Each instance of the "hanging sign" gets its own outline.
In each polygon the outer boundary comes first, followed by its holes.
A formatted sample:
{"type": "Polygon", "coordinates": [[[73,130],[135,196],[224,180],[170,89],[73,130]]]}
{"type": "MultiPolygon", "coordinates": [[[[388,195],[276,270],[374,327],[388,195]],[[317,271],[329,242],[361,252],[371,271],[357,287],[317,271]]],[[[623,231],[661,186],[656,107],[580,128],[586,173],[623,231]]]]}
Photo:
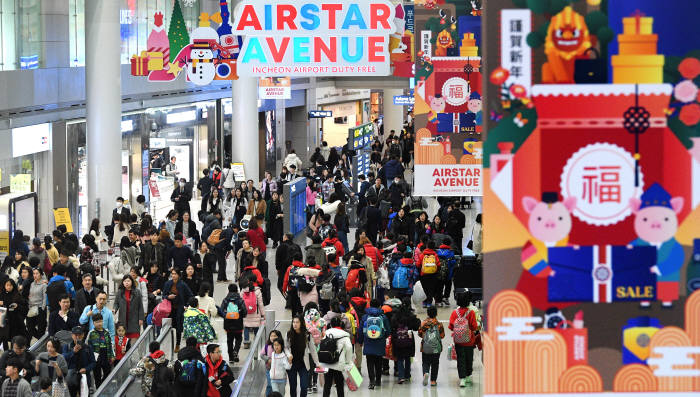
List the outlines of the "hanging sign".
{"type": "Polygon", "coordinates": [[[242,76],[361,76],[390,74],[389,51],[389,35],[395,32],[395,8],[390,2],[379,0],[355,0],[348,2],[333,2],[318,0],[293,0],[282,2],[267,0],[244,0],[239,3],[234,12],[234,34],[245,36],[238,59],[237,72],[242,76]]]}
{"type": "Polygon", "coordinates": [[[267,77],[259,79],[259,90],[258,99],[291,99],[291,78],[287,77],[267,77]]]}
{"type": "Polygon", "coordinates": [[[53,210],[56,227],[60,225],[65,225],[67,232],[72,233],[73,231],[70,215],[68,208],[57,208],[53,210]]]}

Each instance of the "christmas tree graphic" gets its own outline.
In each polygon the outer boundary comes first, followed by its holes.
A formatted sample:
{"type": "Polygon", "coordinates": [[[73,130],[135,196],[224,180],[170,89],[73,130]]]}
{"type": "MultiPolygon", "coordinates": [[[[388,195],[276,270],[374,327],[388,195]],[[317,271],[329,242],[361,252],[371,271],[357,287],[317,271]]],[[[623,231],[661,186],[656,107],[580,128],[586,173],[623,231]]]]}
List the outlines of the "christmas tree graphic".
{"type": "Polygon", "coordinates": [[[189,44],[190,39],[180,5],[180,0],[175,0],[169,29],[168,36],[170,47],[170,61],[174,62],[182,49],[189,44]]]}

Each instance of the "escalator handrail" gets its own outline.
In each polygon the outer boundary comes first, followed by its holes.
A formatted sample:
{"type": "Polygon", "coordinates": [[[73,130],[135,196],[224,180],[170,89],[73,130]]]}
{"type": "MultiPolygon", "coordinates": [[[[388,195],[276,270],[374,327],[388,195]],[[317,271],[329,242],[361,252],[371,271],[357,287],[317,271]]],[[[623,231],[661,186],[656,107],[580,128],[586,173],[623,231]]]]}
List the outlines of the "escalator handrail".
{"type": "Polygon", "coordinates": [[[41,347],[46,345],[50,336],[47,331],[40,339],[39,339],[32,345],[29,347],[28,351],[32,352],[33,353],[37,353],[37,352],[41,347]]]}
{"type": "MultiPolygon", "coordinates": [[[[252,361],[259,351],[258,348],[266,333],[268,335],[270,330],[267,330],[263,332],[257,332],[255,339],[251,345],[251,349],[239,373],[239,376],[232,392],[231,397],[237,397],[239,394],[245,377],[252,363],[252,361]]],[[[280,323],[280,322],[276,320],[274,329],[277,329],[280,323]]],[[[260,328],[262,330],[264,329],[260,328]]]]}
{"type": "MultiPolygon", "coordinates": [[[[101,396],[101,393],[103,393],[105,388],[110,384],[113,376],[118,373],[122,366],[127,365],[127,363],[131,357],[135,353],[137,349],[135,347],[141,344],[149,334],[156,331],[153,325],[149,325],[141,334],[137,340],[134,344],[116,366],[112,370],[107,378],[103,380],[102,384],[95,393],[95,396],[101,396]]],[[[133,378],[130,375],[125,383],[126,384],[130,383],[129,378],[133,378]]]]}

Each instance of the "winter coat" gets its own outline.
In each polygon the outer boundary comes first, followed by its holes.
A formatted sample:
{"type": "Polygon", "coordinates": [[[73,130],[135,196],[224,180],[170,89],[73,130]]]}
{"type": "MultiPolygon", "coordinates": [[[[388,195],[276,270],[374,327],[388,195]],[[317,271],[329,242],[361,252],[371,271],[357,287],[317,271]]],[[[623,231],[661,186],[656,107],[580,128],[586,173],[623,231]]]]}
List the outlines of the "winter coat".
{"type": "Polygon", "coordinates": [[[208,295],[202,296],[197,296],[198,302],[198,309],[206,314],[210,320],[217,315],[218,310],[217,309],[214,299],[208,295]]]}
{"type": "MultiPolygon", "coordinates": [[[[50,357],[48,352],[43,352],[38,355],[37,359],[40,361],[38,374],[40,378],[47,378],[53,380],[57,379],[57,373],[52,366],[50,371],[48,363],[50,357]]],[[[68,366],[66,361],[63,355],[59,352],[55,358],[55,360],[62,373],[64,377],[67,376],[68,370],[68,366]]]]}
{"type": "MultiPolygon", "coordinates": [[[[443,339],[445,336],[445,332],[442,323],[435,318],[428,318],[422,322],[420,327],[418,330],[418,334],[420,338],[424,338],[427,331],[433,326],[437,326],[438,328],[440,339],[443,339]]],[[[423,340],[421,340],[420,351],[423,352],[423,340]]]]}
{"type": "Polygon", "coordinates": [[[41,247],[34,247],[29,253],[27,258],[28,262],[31,258],[36,257],[39,261],[39,266],[46,274],[48,269],[50,271],[51,267],[51,263],[49,259],[49,255],[45,249],[41,247]]]}
{"type": "MultiPolygon", "coordinates": [[[[189,300],[193,295],[192,291],[189,288],[184,282],[183,280],[179,280],[176,285],[176,288],[178,292],[175,299],[171,301],[173,307],[174,312],[179,308],[184,308],[189,300]]],[[[168,280],[163,287],[162,294],[165,300],[171,293],[171,289],[173,285],[173,280],[168,280]]]]}
{"type": "Polygon", "coordinates": [[[207,343],[216,340],[216,334],[206,314],[196,308],[189,307],[184,311],[183,330],[183,336],[185,339],[190,336],[194,336],[197,340],[198,343],[207,343]]]}
{"type": "MultiPolygon", "coordinates": [[[[246,315],[243,320],[244,327],[259,327],[263,325],[265,321],[265,309],[262,298],[262,293],[260,287],[255,287],[254,293],[255,293],[257,304],[256,302],[257,310],[253,312],[248,311],[246,315]]],[[[243,293],[241,293],[241,297],[243,298],[243,293]]]]}
{"type": "Polygon", "coordinates": [[[296,153],[290,153],[285,157],[284,161],[283,166],[287,167],[288,170],[292,164],[294,164],[296,168],[297,172],[300,172],[302,167],[302,160],[298,157],[296,153]]]}
{"type": "Polygon", "coordinates": [[[436,273],[428,274],[428,276],[439,276],[440,270],[440,266],[441,266],[439,258],[436,251],[433,250],[429,248],[425,248],[427,249],[423,250],[420,256],[420,262],[417,262],[416,265],[420,270],[420,276],[422,276],[426,275],[424,272],[423,266],[423,262],[426,255],[434,255],[435,257],[436,264],[437,268],[437,272],[436,273]]]}
{"type": "Polygon", "coordinates": [[[236,269],[235,274],[236,279],[238,279],[243,268],[243,260],[244,256],[249,256],[252,258],[252,254],[253,248],[249,247],[247,250],[243,248],[239,249],[237,253],[236,254],[236,269]]]}
{"type": "MultiPolygon", "coordinates": [[[[247,209],[246,214],[255,217],[259,216],[264,218],[266,212],[267,206],[266,202],[264,200],[263,200],[256,201],[251,201],[250,204],[247,209]]],[[[263,226],[261,225],[259,224],[259,226],[263,226]]]]}
{"type": "Polygon", "coordinates": [[[155,245],[148,241],[142,245],[142,249],[141,254],[140,265],[145,274],[149,272],[151,263],[154,262],[158,263],[160,272],[165,273],[167,269],[165,267],[165,247],[163,243],[157,242],[155,245]]]}
{"type": "Polygon", "coordinates": [[[184,347],[177,353],[177,362],[174,363],[173,367],[175,375],[175,385],[179,392],[179,395],[185,397],[200,397],[206,389],[208,381],[203,370],[195,371],[195,385],[187,385],[180,383],[179,376],[182,372],[182,362],[186,360],[191,361],[195,360],[201,363],[203,369],[205,365],[204,359],[198,349],[190,347],[184,347]]]}
{"type": "Polygon", "coordinates": [[[222,397],[229,397],[232,393],[231,384],[234,380],[234,375],[228,364],[222,358],[216,363],[211,362],[209,355],[208,354],[205,358],[206,373],[204,377],[208,379],[211,377],[215,378],[214,381],[221,380],[221,386],[217,389],[212,382],[207,381],[206,396],[222,397]]]}
{"type": "Polygon", "coordinates": [[[193,256],[193,262],[195,266],[196,273],[203,282],[207,282],[211,284],[211,288],[214,288],[213,281],[213,275],[216,268],[218,258],[217,260],[216,254],[209,252],[203,254],[198,250],[193,256]]]}
{"type": "Polygon", "coordinates": [[[82,348],[78,353],[74,353],[73,349],[77,345],[73,342],[67,344],[63,344],[63,355],[67,363],[68,369],[78,371],[84,368],[88,372],[92,371],[96,363],[94,353],[91,347],[87,343],[81,342],[82,348]]]}
{"type": "Polygon", "coordinates": [[[366,309],[365,314],[362,318],[358,327],[358,343],[363,344],[363,355],[373,355],[384,356],[386,347],[386,340],[389,335],[391,335],[392,330],[390,322],[384,312],[379,308],[369,307],[371,308],[366,309]],[[366,321],[370,317],[381,317],[383,322],[383,332],[381,337],[377,339],[371,339],[365,336],[366,321]]]}
{"type": "Polygon", "coordinates": [[[471,337],[470,338],[471,343],[461,344],[457,345],[464,346],[474,346],[476,338],[475,337],[475,332],[479,330],[479,325],[477,321],[475,311],[470,308],[464,308],[460,307],[452,311],[449,321],[448,329],[453,330],[454,328],[454,324],[458,317],[459,316],[464,316],[467,312],[466,316],[469,327],[471,337]]]}
{"type": "Polygon", "coordinates": [[[175,234],[179,233],[183,233],[183,238],[191,238],[194,240],[194,244],[193,249],[198,249],[200,245],[201,240],[200,239],[199,231],[197,230],[196,223],[191,219],[189,220],[187,231],[188,235],[184,235],[184,221],[182,220],[178,221],[175,227],[174,232],[175,234]]]}
{"type": "Polygon", "coordinates": [[[235,188],[235,179],[234,172],[232,172],[232,170],[228,168],[224,168],[222,171],[222,175],[221,182],[223,188],[227,189],[231,189],[235,188]]]}
{"type": "Polygon", "coordinates": [[[413,288],[419,276],[419,271],[411,258],[401,258],[398,260],[392,260],[389,265],[389,281],[392,287],[392,289],[396,289],[393,284],[394,275],[399,266],[408,268],[408,288],[401,292],[405,293],[403,294],[412,295],[413,293],[413,288]]]}
{"type": "Polygon", "coordinates": [[[287,370],[291,369],[291,364],[288,360],[288,356],[286,352],[278,353],[273,352],[270,358],[270,377],[273,381],[276,380],[287,380],[287,370]]]}
{"type": "MultiPolygon", "coordinates": [[[[413,338],[413,333],[410,331],[416,331],[420,328],[421,322],[410,309],[402,308],[393,314],[391,323],[392,339],[396,340],[398,330],[403,327],[407,327],[413,338]]],[[[393,346],[393,352],[395,357],[414,357],[415,353],[415,343],[408,347],[400,348],[393,346]]]]}
{"type": "Polygon", "coordinates": [[[220,309],[220,315],[224,318],[223,325],[226,332],[236,331],[240,332],[243,328],[243,320],[247,313],[244,302],[238,292],[234,293],[229,293],[224,299],[221,304],[220,309]],[[225,319],[226,312],[229,302],[232,302],[238,306],[239,310],[240,318],[236,320],[232,319],[225,319]]]}
{"type": "MultiPolygon", "coordinates": [[[[18,380],[18,384],[16,390],[16,397],[31,397],[33,396],[31,387],[28,381],[20,377],[18,380]]],[[[11,380],[6,377],[2,384],[0,391],[0,395],[9,395],[9,392],[7,390],[9,386],[8,386],[11,380]]]]}
{"type": "Polygon", "coordinates": [[[320,364],[325,368],[331,369],[343,372],[349,370],[353,366],[354,360],[353,346],[351,342],[351,338],[349,333],[339,328],[331,328],[326,330],[326,337],[332,337],[337,339],[337,348],[340,353],[339,362],[330,364],[324,363],[320,364]]]}
{"type": "MultiPolygon", "coordinates": [[[[155,359],[149,355],[143,358],[137,363],[136,367],[129,370],[130,375],[141,378],[141,389],[145,396],[150,394],[152,388],[155,365],[154,363],[162,364],[169,362],[164,355],[155,359]]],[[[173,362],[167,363],[168,368],[172,369],[173,362]]]]}
{"type": "Polygon", "coordinates": [[[278,272],[286,271],[291,264],[295,253],[302,253],[301,248],[296,244],[292,241],[286,240],[288,241],[282,241],[278,247],[275,254],[275,267],[278,272]]]}
{"type": "Polygon", "coordinates": [[[141,329],[138,321],[143,320],[145,316],[143,307],[143,303],[141,293],[138,288],[132,288],[128,302],[125,295],[127,290],[121,289],[118,290],[114,302],[113,309],[118,312],[118,322],[125,325],[127,334],[134,333],[140,333],[141,329]],[[127,304],[128,306],[128,314],[127,311],[127,304]]]}
{"type": "Polygon", "coordinates": [[[140,293],[142,303],[144,312],[146,315],[148,312],[148,283],[147,279],[140,276],[138,280],[134,280],[135,284],[135,289],[137,289],[140,293]]]}
{"type": "Polygon", "coordinates": [[[258,247],[262,255],[266,250],[266,236],[261,226],[257,227],[259,228],[253,229],[248,229],[247,234],[250,243],[253,248],[258,247]]]}
{"type": "Polygon", "coordinates": [[[114,258],[108,263],[107,267],[110,273],[110,277],[113,283],[114,289],[118,289],[122,282],[124,276],[130,274],[131,266],[121,258],[114,258]]]}
{"type": "Polygon", "coordinates": [[[9,341],[15,336],[21,335],[27,337],[28,335],[24,320],[25,320],[29,307],[26,299],[17,291],[16,285],[13,292],[9,293],[5,292],[4,285],[1,293],[0,291],[0,301],[2,301],[2,307],[7,308],[5,323],[5,326],[0,328],[0,340],[9,341]],[[13,304],[17,306],[13,308],[9,308],[13,304]]]}
{"type": "Polygon", "coordinates": [[[392,180],[395,176],[399,176],[403,178],[404,169],[400,162],[396,160],[389,160],[384,166],[383,168],[386,180],[392,180]]]}

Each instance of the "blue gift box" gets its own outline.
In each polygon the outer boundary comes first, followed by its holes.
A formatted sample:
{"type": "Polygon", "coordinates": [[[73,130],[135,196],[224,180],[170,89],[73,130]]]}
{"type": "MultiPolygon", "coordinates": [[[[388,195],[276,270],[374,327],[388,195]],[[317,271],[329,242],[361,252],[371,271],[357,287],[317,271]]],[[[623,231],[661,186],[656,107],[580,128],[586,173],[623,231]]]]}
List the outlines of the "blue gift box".
{"type": "Polygon", "coordinates": [[[602,247],[589,246],[580,248],[568,247],[553,247],[548,249],[548,257],[549,265],[555,274],[548,279],[548,300],[552,302],[601,302],[654,300],[656,295],[656,276],[648,270],[656,264],[656,248],[650,246],[642,247],[608,246],[602,247]]]}

